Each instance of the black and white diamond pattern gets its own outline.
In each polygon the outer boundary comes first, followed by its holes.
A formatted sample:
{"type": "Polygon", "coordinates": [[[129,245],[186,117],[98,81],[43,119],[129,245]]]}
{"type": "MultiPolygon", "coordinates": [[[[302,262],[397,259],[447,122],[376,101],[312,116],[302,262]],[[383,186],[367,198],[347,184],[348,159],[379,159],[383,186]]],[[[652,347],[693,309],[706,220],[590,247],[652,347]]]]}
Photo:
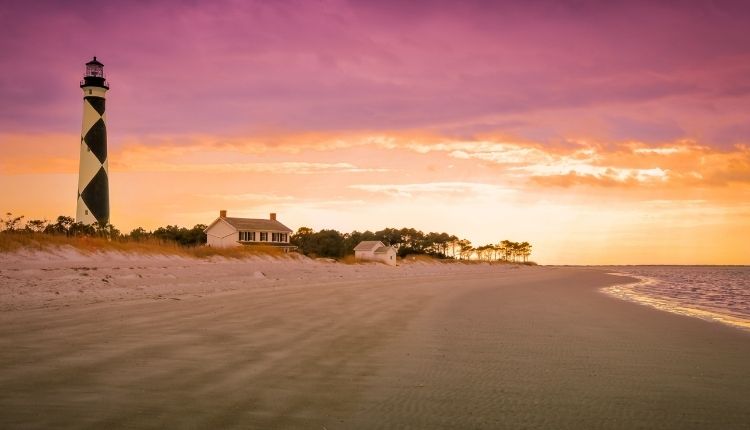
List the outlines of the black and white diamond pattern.
{"type": "Polygon", "coordinates": [[[77,209],[76,220],[85,224],[92,224],[96,222],[103,226],[109,223],[108,163],[107,156],[107,139],[105,117],[105,98],[96,96],[86,96],[84,100],[83,121],[81,139],[77,209]]]}

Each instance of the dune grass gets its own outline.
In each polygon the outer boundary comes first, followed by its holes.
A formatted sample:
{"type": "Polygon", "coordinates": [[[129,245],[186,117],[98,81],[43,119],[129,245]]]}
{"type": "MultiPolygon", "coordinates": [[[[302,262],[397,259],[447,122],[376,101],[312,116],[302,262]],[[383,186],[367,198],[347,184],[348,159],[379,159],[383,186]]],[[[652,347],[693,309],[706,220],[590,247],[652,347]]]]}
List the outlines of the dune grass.
{"type": "Polygon", "coordinates": [[[204,246],[185,248],[188,254],[194,257],[199,258],[219,257],[239,259],[254,256],[262,256],[283,257],[289,255],[278,247],[266,245],[247,245],[228,248],[220,248],[204,246]]]}
{"type": "Polygon", "coordinates": [[[43,251],[68,246],[84,254],[107,251],[151,255],[171,255],[198,258],[222,257],[238,259],[256,256],[264,256],[281,257],[285,255],[282,250],[272,246],[244,246],[228,248],[217,248],[204,246],[186,247],[174,242],[151,239],[137,241],[117,239],[111,240],[95,237],[68,237],[59,235],[19,232],[5,232],[0,233],[0,253],[6,253],[24,250],[43,251]]]}
{"type": "MultiPolygon", "coordinates": [[[[238,259],[260,256],[268,256],[276,258],[282,258],[288,255],[279,247],[259,245],[220,248],[204,246],[186,247],[175,242],[159,240],[153,238],[141,240],[116,239],[112,240],[96,237],[72,237],[35,233],[2,231],[0,235],[0,254],[23,250],[42,251],[68,246],[84,254],[109,251],[135,254],[158,255],[171,255],[203,259],[215,257],[238,259]]],[[[422,254],[413,254],[398,259],[399,263],[458,264],[505,264],[534,266],[536,262],[518,262],[442,259],[422,254]]],[[[366,263],[355,259],[354,255],[350,254],[336,260],[341,263],[352,265],[366,263]]]]}

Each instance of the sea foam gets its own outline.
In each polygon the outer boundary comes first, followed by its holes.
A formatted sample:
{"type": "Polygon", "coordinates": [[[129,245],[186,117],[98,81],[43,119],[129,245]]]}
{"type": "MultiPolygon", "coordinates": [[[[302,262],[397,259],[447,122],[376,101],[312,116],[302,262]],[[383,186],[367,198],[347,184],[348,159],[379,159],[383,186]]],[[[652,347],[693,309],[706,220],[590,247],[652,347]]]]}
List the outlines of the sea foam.
{"type": "Polygon", "coordinates": [[[750,267],[744,266],[629,266],[619,267],[615,273],[637,278],[638,282],[607,287],[602,291],[616,297],[675,313],[722,323],[750,331],[750,267]]]}

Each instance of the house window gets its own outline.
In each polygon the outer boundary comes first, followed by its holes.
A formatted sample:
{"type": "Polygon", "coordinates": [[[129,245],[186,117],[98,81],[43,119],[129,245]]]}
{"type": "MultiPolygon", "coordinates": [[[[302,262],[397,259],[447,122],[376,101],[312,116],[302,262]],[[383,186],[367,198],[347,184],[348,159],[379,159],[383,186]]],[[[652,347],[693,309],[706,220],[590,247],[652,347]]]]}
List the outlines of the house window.
{"type": "Polygon", "coordinates": [[[242,241],[255,241],[255,232],[240,231],[239,236],[239,240],[242,241]]]}
{"type": "Polygon", "coordinates": [[[268,241],[268,233],[266,232],[260,232],[260,241],[264,242],[267,241],[268,241]]]}
{"type": "Polygon", "coordinates": [[[288,242],[288,234],[286,233],[272,233],[272,242],[275,242],[284,243],[288,242]]]}

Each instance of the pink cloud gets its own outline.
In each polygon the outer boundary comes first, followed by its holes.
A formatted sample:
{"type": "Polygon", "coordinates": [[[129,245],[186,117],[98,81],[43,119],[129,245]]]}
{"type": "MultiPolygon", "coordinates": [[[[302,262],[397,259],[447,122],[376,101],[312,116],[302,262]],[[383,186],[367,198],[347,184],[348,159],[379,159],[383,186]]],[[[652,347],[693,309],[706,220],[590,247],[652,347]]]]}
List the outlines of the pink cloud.
{"type": "Polygon", "coordinates": [[[229,2],[192,3],[165,1],[137,5],[125,2],[11,2],[0,17],[0,63],[6,77],[0,82],[0,127],[17,133],[33,128],[56,132],[74,131],[79,120],[77,83],[84,63],[92,54],[101,58],[113,84],[108,106],[113,143],[126,136],[159,132],[174,133],[231,134],[283,129],[288,131],[375,130],[465,127],[485,123],[484,130],[513,131],[530,138],[563,139],[578,122],[581,114],[603,124],[599,138],[653,140],[719,135],[725,140],[742,141],[749,137],[741,128],[727,138],[731,124],[693,126],[700,111],[718,117],[749,105],[746,77],[750,64],[750,49],[745,29],[750,11],[741,1],[673,6],[648,2],[586,3],[402,2],[229,2]],[[659,124],[644,124],[644,107],[659,106],[659,124]],[[519,125],[529,115],[537,120],[519,125]],[[543,117],[552,111],[556,120],[543,117]]]}

